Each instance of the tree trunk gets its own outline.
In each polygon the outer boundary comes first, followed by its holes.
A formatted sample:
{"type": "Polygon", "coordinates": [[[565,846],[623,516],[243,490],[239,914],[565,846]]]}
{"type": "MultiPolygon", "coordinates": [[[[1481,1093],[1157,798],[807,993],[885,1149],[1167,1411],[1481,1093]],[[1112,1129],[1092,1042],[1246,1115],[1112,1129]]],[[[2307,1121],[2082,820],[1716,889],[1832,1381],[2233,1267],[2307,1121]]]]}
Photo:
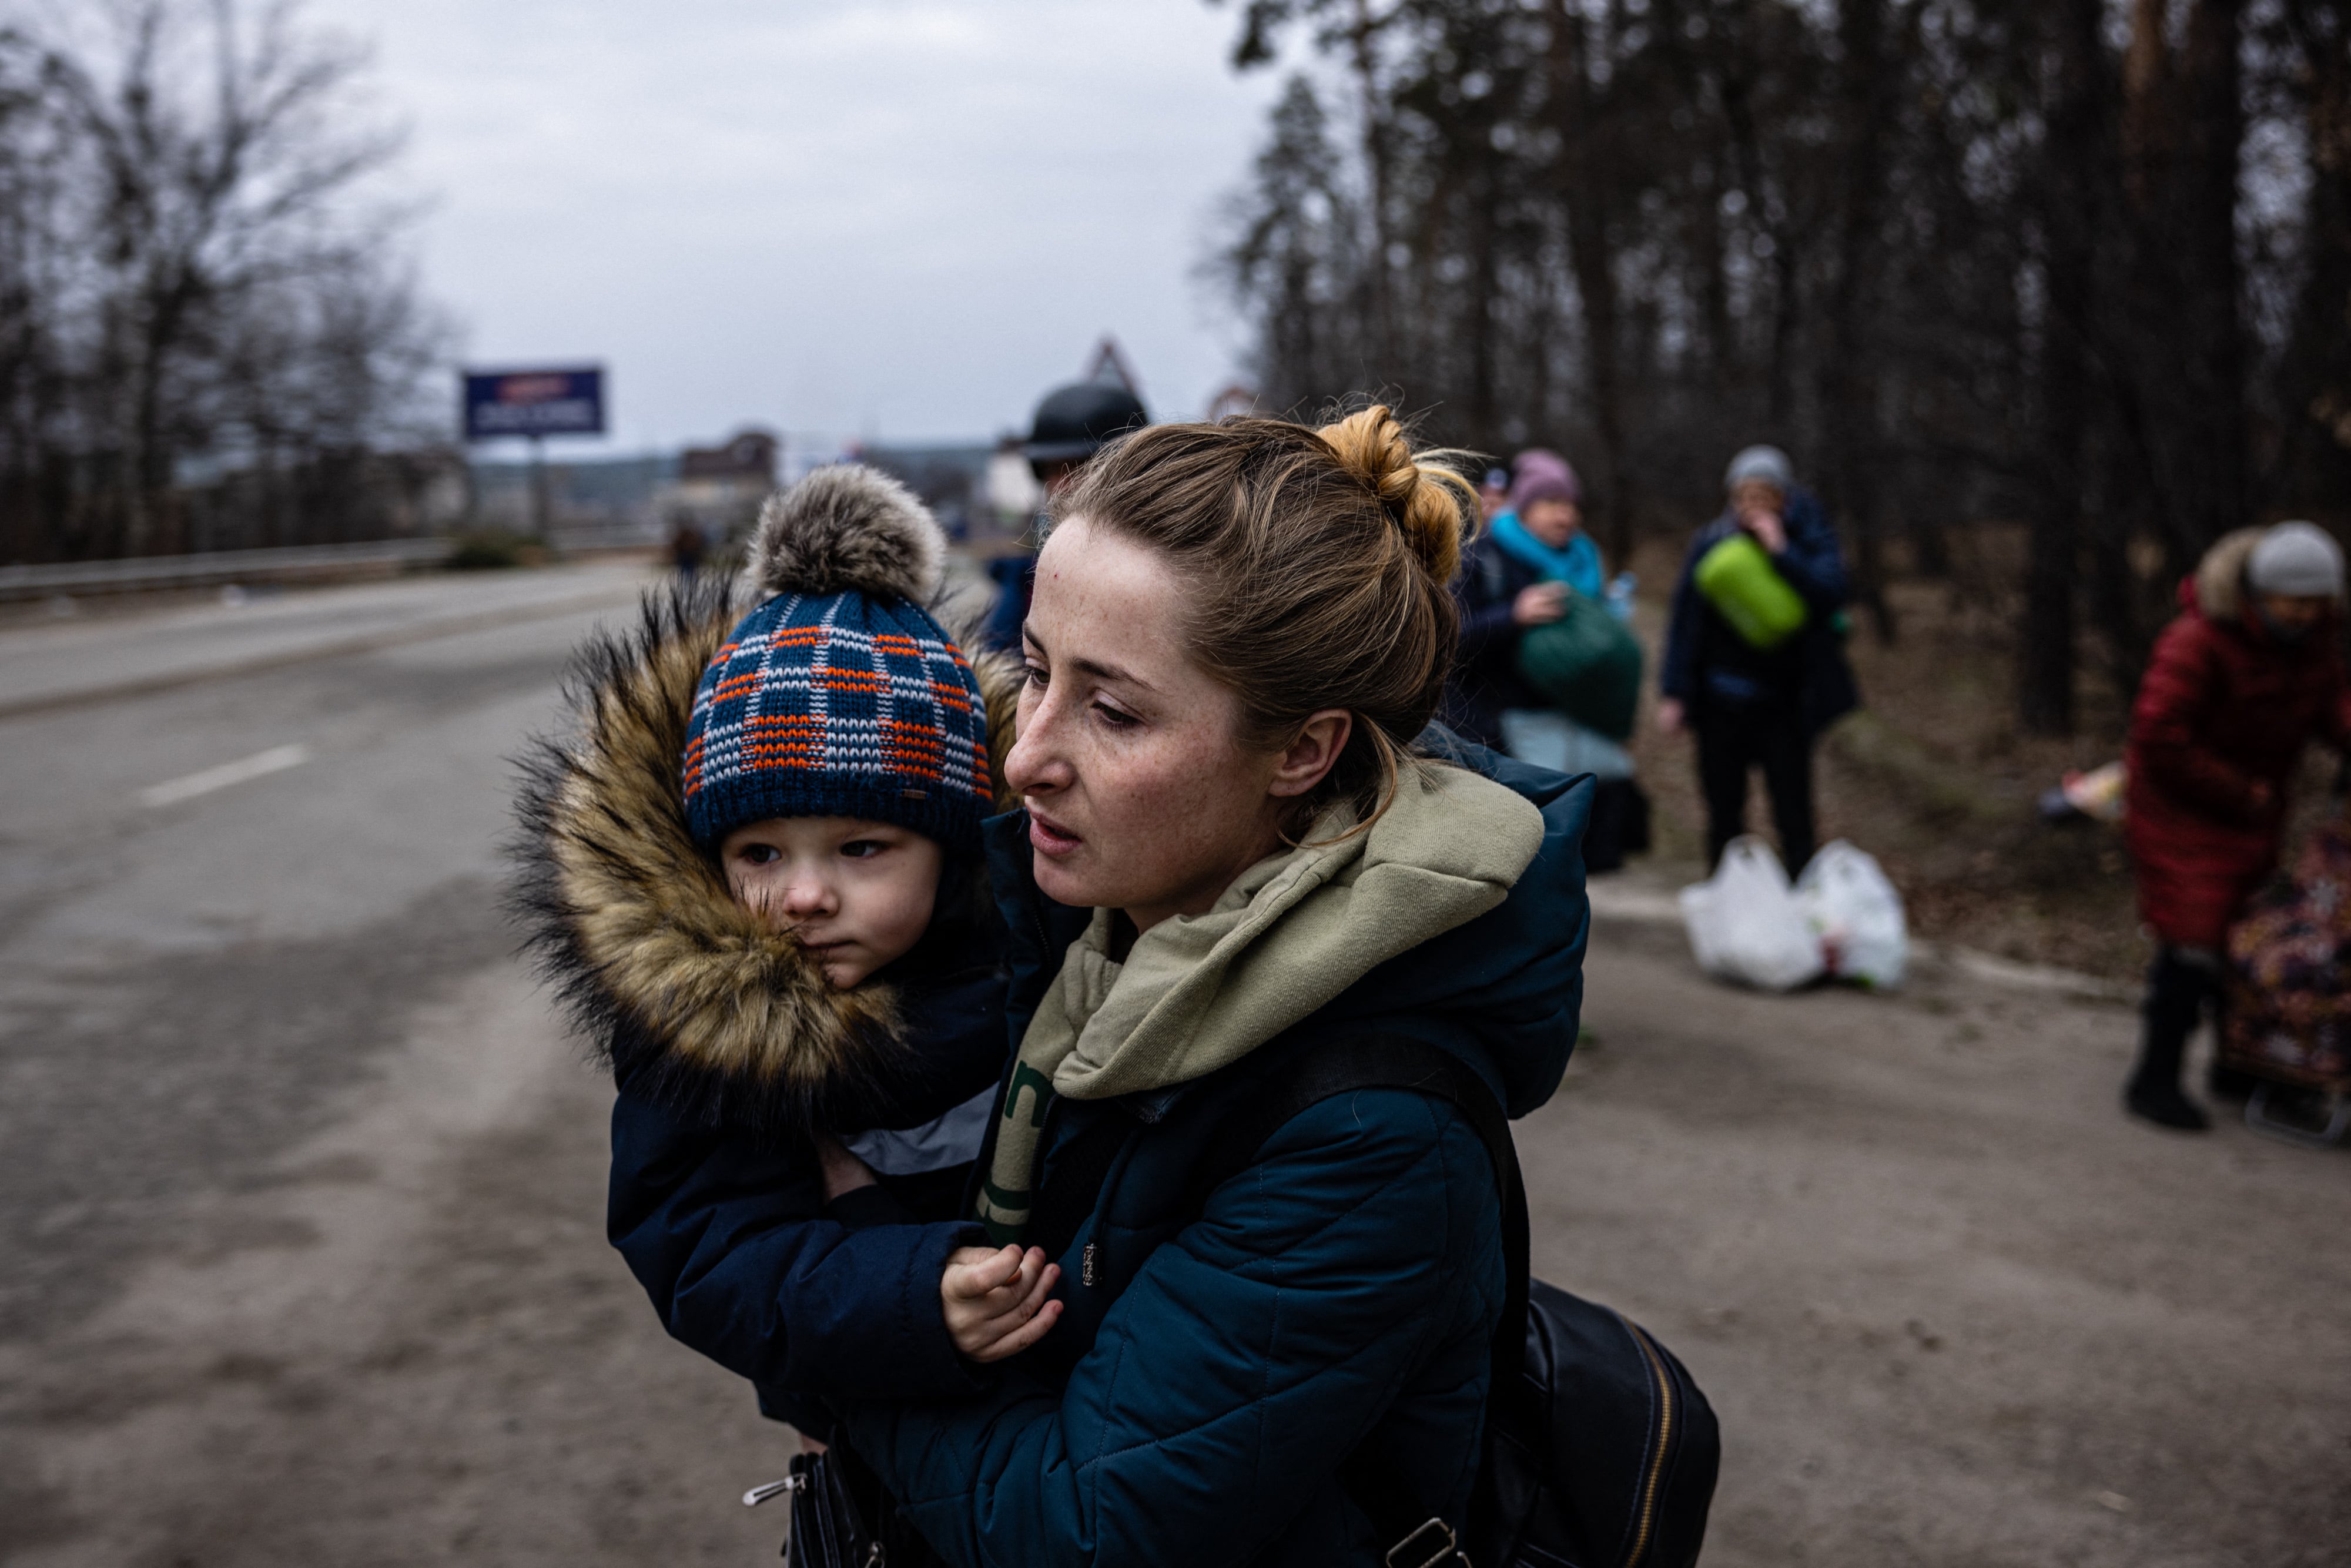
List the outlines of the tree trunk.
{"type": "Polygon", "coordinates": [[[1719,91],[1741,184],[1754,219],[1771,243],[1771,332],[1765,371],[1766,416],[1773,436],[1783,441],[1794,410],[1794,346],[1799,325],[1800,301],[1796,247],[1783,214],[1777,211],[1762,164],[1761,139],[1750,99],[1751,81],[1744,71],[1731,70],[1721,74],[1719,91]]]}
{"type": "Polygon", "coordinates": [[[1367,368],[1382,376],[1395,362],[1400,346],[1397,339],[1393,281],[1392,171],[1388,116],[1379,92],[1376,35],[1383,22],[1373,14],[1372,0],[1355,0],[1351,35],[1352,62],[1361,99],[1363,152],[1365,162],[1373,261],[1367,271],[1371,285],[1371,329],[1367,368]]]}
{"type": "Polygon", "coordinates": [[[1838,273],[1830,306],[1823,393],[1833,512],[1855,548],[1856,599],[1882,644],[1894,642],[1897,627],[1886,594],[1877,470],[1877,350],[1872,321],[1883,198],[1884,150],[1892,132],[1899,71],[1886,57],[1886,0],[1840,0],[1838,30],[1843,57],[1839,71],[1844,131],[1838,273]]]}
{"type": "Polygon", "coordinates": [[[1548,86],[1562,139],[1561,193],[1566,211],[1571,267],[1576,279],[1593,425],[1601,448],[1599,536],[1606,557],[1621,570],[1629,561],[1635,543],[1635,494],[1625,448],[1619,302],[1611,238],[1610,172],[1614,166],[1602,118],[1606,112],[1591,86],[1586,66],[1587,21],[1563,0],[1552,0],[1548,86]]]}
{"type": "Polygon", "coordinates": [[[2143,407],[2151,516],[2172,569],[2185,571],[2218,535],[2248,520],[2244,342],[2236,233],[2238,172],[2244,124],[2240,61],[2241,0],[2192,0],[2182,47],[2172,48],[2164,0],[2137,0],[2126,70],[2125,162],[2133,222],[2126,363],[2143,407]]]}
{"type": "Polygon", "coordinates": [[[2047,300],[2040,346],[2040,442],[2016,674],[2019,726],[2029,735],[2069,735],[2074,724],[2076,586],[2081,553],[2080,520],[2089,488],[2085,470],[2089,395],[2088,350],[2095,290],[2095,250],[2104,191],[2102,0],[2053,0],[2043,16],[2049,32],[2043,48],[2047,115],[2041,207],[2047,300]]]}
{"type": "MultiPolygon", "coordinates": [[[[1464,324],[1468,340],[1468,419],[1471,444],[1484,450],[1499,450],[1502,444],[1497,385],[1497,312],[1500,305],[1499,208],[1501,200],[1500,155],[1488,136],[1471,152],[1476,170],[1468,184],[1474,207],[1468,225],[1471,250],[1464,324]]],[[[1491,130],[1481,120],[1472,120],[1472,129],[1491,130]]]]}
{"type": "Polygon", "coordinates": [[[2188,386],[2191,401],[2189,422],[2198,468],[2188,511],[2196,551],[2252,518],[2247,460],[2246,359],[2237,227],[2240,162],[2244,132],[2241,54],[2242,0],[2197,0],[2189,14],[2186,50],[2189,124],[2194,128],[2183,172],[2182,254],[2192,268],[2190,329],[2194,357],[2188,386]]]}
{"type": "Polygon", "coordinates": [[[2278,466],[2283,503],[2301,510],[2324,498],[2340,505],[2351,495],[2351,16],[2338,0],[2289,0],[2286,16],[2303,66],[2312,179],[2306,218],[2306,267],[2280,374],[2283,422],[2278,466]]]}

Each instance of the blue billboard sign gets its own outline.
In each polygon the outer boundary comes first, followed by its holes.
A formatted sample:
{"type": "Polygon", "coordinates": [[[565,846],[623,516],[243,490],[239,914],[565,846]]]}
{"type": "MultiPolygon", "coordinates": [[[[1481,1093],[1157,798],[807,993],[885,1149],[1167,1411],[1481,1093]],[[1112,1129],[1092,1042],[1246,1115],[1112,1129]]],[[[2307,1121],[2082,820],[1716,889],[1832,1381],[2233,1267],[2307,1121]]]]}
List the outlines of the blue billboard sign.
{"type": "Polygon", "coordinates": [[[606,430],[601,367],[465,373],[463,393],[465,439],[470,440],[558,434],[601,434],[606,430]]]}

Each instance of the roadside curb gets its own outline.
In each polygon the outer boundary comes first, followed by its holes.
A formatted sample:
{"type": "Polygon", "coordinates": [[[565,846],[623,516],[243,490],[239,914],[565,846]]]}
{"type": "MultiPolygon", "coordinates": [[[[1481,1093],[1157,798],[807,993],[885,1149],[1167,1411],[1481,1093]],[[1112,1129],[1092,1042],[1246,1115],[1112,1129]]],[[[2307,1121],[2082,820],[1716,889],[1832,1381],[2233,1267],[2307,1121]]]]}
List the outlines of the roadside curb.
{"type": "MultiPolygon", "coordinates": [[[[2100,1002],[2128,1002],[2137,998],[2137,989],[2123,983],[2064,968],[2021,962],[1958,945],[1913,940],[1913,952],[1917,958],[1947,968],[1968,978],[2010,989],[2100,1002]]],[[[1650,887],[1625,885],[1608,881],[1587,882],[1587,891],[1594,923],[1681,926],[1682,918],[1677,895],[1650,887]]]]}

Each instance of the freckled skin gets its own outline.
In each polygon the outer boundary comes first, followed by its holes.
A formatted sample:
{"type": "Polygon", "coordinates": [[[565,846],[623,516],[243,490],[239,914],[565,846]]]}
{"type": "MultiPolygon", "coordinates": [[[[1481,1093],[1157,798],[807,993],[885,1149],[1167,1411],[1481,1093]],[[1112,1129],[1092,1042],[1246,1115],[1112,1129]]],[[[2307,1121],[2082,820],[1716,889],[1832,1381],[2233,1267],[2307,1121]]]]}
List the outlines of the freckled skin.
{"type": "Polygon", "coordinates": [[[1063,904],[1124,909],[1140,931],[1175,915],[1205,913],[1241,871],[1281,847],[1280,827],[1288,801],[1319,783],[1343,747],[1353,719],[1342,709],[1309,715],[1297,743],[1276,751],[1248,748],[1238,740],[1238,699],[1188,656],[1180,626],[1186,584],[1157,551],[1075,517],[1058,527],[1040,553],[1024,648],[1029,674],[1018,707],[1018,740],[1006,759],[1006,776],[1031,812],[1035,875],[1043,893],[1063,904]]]}
{"type": "Polygon", "coordinates": [[[812,817],[766,820],[737,829],[722,842],[719,859],[737,901],[763,914],[774,930],[791,930],[819,958],[826,979],[834,988],[850,989],[919,942],[933,915],[943,857],[937,842],[927,836],[896,825],[847,818],[812,817]]]}

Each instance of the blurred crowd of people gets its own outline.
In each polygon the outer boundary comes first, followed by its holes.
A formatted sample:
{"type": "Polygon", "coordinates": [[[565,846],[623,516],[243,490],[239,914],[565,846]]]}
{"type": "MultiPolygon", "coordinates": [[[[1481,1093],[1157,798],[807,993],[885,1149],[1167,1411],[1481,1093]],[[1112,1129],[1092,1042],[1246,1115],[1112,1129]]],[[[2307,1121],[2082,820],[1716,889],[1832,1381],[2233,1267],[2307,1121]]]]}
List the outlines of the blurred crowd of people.
{"type": "MultiPolygon", "coordinates": [[[[2292,779],[2308,742],[2351,747],[2351,697],[2337,635],[2344,589],[2343,554],[2329,534],[2304,521],[2242,530],[2217,543],[2180,592],[2180,614],[2157,643],[2133,715],[2127,757],[2127,833],[2144,918],[2158,944],[2144,1005],[2145,1037],[2124,1098],[2131,1113],[2168,1128],[2201,1130],[2209,1117],[2180,1088],[2189,1036],[2208,1016],[2221,1037],[2229,935],[2278,862],[2292,779]]],[[[1692,534],[1672,591],[1656,675],[1653,723],[1661,734],[1691,737],[1710,868],[1744,828],[1751,779],[1760,772],[1781,857],[1793,876],[1817,849],[1813,768],[1818,737],[1860,700],[1845,654],[1847,576],[1835,531],[1783,450],[1757,444],[1728,461],[1722,510],[1692,534]]],[[[1584,853],[1588,870],[1605,873],[1648,847],[1648,807],[1630,746],[1646,658],[1631,631],[1635,580],[1625,562],[1609,563],[1585,525],[1586,492],[1573,464],[1558,451],[1531,447],[1481,476],[1482,523],[1454,583],[1460,636],[1444,718],[1458,735],[1531,764],[1598,780],[1584,853]]],[[[1025,452],[1049,499],[1105,444],[1149,420],[1138,398],[1116,384],[1086,382],[1057,389],[1038,407],[1025,452]]],[[[1033,585],[1034,556],[1022,551],[989,563],[998,593],[987,640],[1016,650],[1033,585]]],[[[2241,1100],[2257,1080],[2220,1051],[2207,1081],[2215,1096],[2241,1100]]]]}
{"type": "MultiPolygon", "coordinates": [[[[1724,510],[1696,531],[1673,592],[1655,713],[1663,732],[1690,734],[1707,810],[1709,863],[1741,831],[1751,774],[1761,772],[1782,857],[1792,874],[1811,858],[1814,842],[1811,757],[1817,736],[1858,700],[1844,653],[1846,580],[1836,538],[1817,499],[1797,484],[1792,463],[1779,448],[1757,444],[1737,454],[1726,469],[1724,510]]],[[[1621,561],[1614,574],[1585,524],[1583,485],[1571,461],[1550,448],[1530,448],[1485,474],[1479,491],[1484,517],[1454,585],[1460,635],[1445,720],[1460,736],[1539,767],[1594,777],[1599,785],[1585,851],[1588,870],[1605,872],[1648,847],[1648,806],[1629,747],[1645,659],[1631,629],[1635,579],[1621,561]]],[[[1038,405],[1024,451],[1049,500],[1108,442],[1149,422],[1140,400],[1117,383],[1085,382],[1054,390],[1038,405]]],[[[1033,588],[1034,556],[1023,549],[987,563],[998,592],[985,640],[1014,651],[1033,588]]]]}

